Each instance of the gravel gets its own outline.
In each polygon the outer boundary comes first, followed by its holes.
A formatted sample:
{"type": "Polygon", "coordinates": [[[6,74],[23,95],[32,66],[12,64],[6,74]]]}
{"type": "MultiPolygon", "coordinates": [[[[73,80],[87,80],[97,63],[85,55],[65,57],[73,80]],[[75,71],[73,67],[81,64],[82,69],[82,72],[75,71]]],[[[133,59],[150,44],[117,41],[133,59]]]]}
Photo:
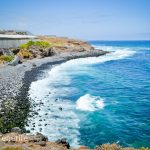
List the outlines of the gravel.
{"type": "MultiPolygon", "coordinates": [[[[2,100],[10,99],[18,95],[20,91],[20,89],[23,85],[23,79],[26,72],[29,71],[33,70],[44,64],[49,65],[53,65],[59,62],[62,62],[71,59],[84,57],[88,57],[99,56],[107,53],[106,51],[94,50],[87,52],[69,52],[63,53],[59,55],[50,57],[46,57],[42,59],[39,59],[29,60],[23,63],[16,66],[12,66],[6,65],[0,66],[0,102],[4,101],[2,100]]],[[[32,78],[32,76],[29,76],[29,78],[32,78]]]]}
{"type": "MultiPolygon", "coordinates": [[[[27,117],[30,110],[30,101],[28,98],[28,92],[30,85],[32,82],[37,80],[40,78],[44,78],[43,74],[46,75],[46,73],[42,73],[45,71],[55,65],[59,64],[68,60],[78,58],[99,56],[107,53],[109,52],[98,50],[91,50],[93,51],[75,52],[70,52],[64,53],[50,57],[46,57],[41,59],[37,59],[29,60],[23,63],[16,66],[2,65],[0,67],[0,115],[3,117],[4,121],[4,128],[5,128],[5,124],[9,126],[9,123],[15,127],[19,127],[22,129],[25,123],[25,121],[27,117]],[[11,117],[8,112],[9,111],[11,112],[11,117]],[[8,111],[6,109],[8,104],[8,111]],[[14,111],[13,109],[12,107],[14,107],[14,111]]],[[[12,129],[3,129],[1,132],[6,132],[12,129]]]]}

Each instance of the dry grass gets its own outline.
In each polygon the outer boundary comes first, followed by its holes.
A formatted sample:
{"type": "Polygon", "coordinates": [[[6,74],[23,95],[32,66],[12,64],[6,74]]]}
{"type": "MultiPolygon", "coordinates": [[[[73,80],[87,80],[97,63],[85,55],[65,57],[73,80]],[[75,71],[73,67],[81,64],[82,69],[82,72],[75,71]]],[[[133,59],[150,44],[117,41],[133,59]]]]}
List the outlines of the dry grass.
{"type": "Polygon", "coordinates": [[[9,146],[5,147],[1,149],[0,150],[23,150],[21,146],[9,146]]]}
{"type": "Polygon", "coordinates": [[[32,53],[27,50],[23,49],[21,49],[18,54],[23,58],[31,58],[32,57],[32,53]]]}
{"type": "MultiPolygon", "coordinates": [[[[96,147],[95,146],[95,150],[137,150],[137,149],[130,147],[132,148],[128,147],[125,147],[125,148],[115,143],[111,144],[104,144],[100,146],[96,147]]],[[[140,148],[140,150],[150,150],[150,148],[146,148],[142,147],[144,148],[140,148]]]]}
{"type": "Polygon", "coordinates": [[[52,43],[58,45],[56,44],[60,45],[63,45],[68,43],[68,39],[66,38],[60,38],[58,37],[56,38],[44,36],[39,36],[39,39],[43,41],[48,41],[46,42],[52,43]]]}
{"type": "Polygon", "coordinates": [[[60,37],[51,37],[43,36],[39,36],[38,38],[43,41],[45,41],[49,43],[55,48],[56,48],[55,50],[60,52],[69,51],[85,51],[83,50],[88,51],[93,49],[93,47],[91,45],[86,42],[78,40],[66,38],[60,37]]]}

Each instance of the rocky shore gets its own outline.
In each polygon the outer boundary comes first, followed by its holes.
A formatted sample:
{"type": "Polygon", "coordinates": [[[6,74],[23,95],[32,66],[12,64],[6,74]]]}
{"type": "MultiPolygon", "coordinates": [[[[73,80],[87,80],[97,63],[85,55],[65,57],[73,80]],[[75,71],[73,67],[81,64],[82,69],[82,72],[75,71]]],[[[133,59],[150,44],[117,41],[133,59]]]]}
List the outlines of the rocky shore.
{"type": "MultiPolygon", "coordinates": [[[[1,65],[0,68],[0,132],[5,133],[5,134],[9,132],[10,132],[13,127],[19,127],[25,133],[30,132],[25,130],[24,126],[27,125],[27,119],[29,115],[29,112],[32,112],[32,105],[31,107],[30,101],[28,97],[28,92],[31,82],[35,81],[39,79],[41,74],[42,79],[44,77],[43,74],[45,75],[47,74],[43,73],[46,69],[49,69],[54,66],[69,60],[72,59],[87,57],[95,57],[107,54],[108,52],[100,50],[90,50],[92,51],[70,52],[66,52],[60,53],[50,57],[46,57],[41,59],[37,59],[27,60],[23,63],[15,66],[5,65],[1,65]]],[[[38,112],[33,112],[33,117],[38,112]]]]}
{"type": "MultiPolygon", "coordinates": [[[[49,57],[47,57],[40,59],[27,60],[27,61],[23,63],[16,66],[4,65],[0,65],[0,102],[7,99],[7,100],[13,98],[11,97],[16,97],[19,93],[20,92],[20,88],[23,86],[23,82],[22,82],[26,72],[37,70],[40,68],[42,68],[42,65],[47,67],[61,63],[71,59],[74,59],[88,57],[96,57],[107,54],[108,52],[100,50],[91,50],[93,51],[75,52],[67,52],[56,55],[49,57]]],[[[34,73],[29,77],[32,81],[35,74],[36,76],[38,75],[34,73]]]]}
{"type": "MultiPolygon", "coordinates": [[[[87,57],[95,57],[106,54],[108,52],[100,50],[94,50],[94,49],[91,45],[86,42],[65,38],[51,38],[47,37],[43,36],[45,37],[39,37],[38,41],[37,42],[31,41],[16,48],[5,49],[0,47],[1,51],[0,56],[1,59],[5,59],[3,61],[4,64],[0,64],[0,105],[3,100],[8,100],[13,98],[11,97],[16,97],[19,93],[20,92],[20,88],[23,87],[23,81],[22,83],[25,73],[25,72],[30,71],[34,69],[38,70],[38,67],[44,64],[51,65],[53,65],[67,60],[72,59],[87,57]],[[22,57],[21,64],[17,64],[19,63],[20,59],[18,62],[12,63],[11,64],[13,65],[7,65],[6,58],[12,57],[16,57],[16,59],[18,55],[18,58],[22,57]]],[[[29,78],[33,78],[34,74],[34,72],[31,77],[29,78]]]]}

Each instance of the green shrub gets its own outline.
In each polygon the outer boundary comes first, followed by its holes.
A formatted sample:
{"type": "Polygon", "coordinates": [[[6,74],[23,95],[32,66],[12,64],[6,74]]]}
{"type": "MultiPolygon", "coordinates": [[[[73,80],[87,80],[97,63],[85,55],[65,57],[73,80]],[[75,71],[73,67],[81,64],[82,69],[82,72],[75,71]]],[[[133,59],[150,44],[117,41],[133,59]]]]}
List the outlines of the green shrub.
{"type": "Polygon", "coordinates": [[[13,60],[14,56],[3,55],[1,56],[0,57],[0,61],[1,61],[4,62],[2,61],[11,62],[13,60]]]}
{"type": "Polygon", "coordinates": [[[49,47],[52,45],[45,41],[30,41],[26,43],[21,45],[20,48],[23,49],[27,49],[27,50],[32,46],[37,46],[43,48],[49,47]]]}
{"type": "Polygon", "coordinates": [[[44,41],[37,41],[33,44],[36,46],[37,46],[44,48],[52,46],[48,43],[49,42],[44,41]]]}
{"type": "Polygon", "coordinates": [[[34,42],[32,41],[30,41],[26,43],[21,45],[20,48],[23,49],[29,49],[30,46],[34,45],[34,42]]]}

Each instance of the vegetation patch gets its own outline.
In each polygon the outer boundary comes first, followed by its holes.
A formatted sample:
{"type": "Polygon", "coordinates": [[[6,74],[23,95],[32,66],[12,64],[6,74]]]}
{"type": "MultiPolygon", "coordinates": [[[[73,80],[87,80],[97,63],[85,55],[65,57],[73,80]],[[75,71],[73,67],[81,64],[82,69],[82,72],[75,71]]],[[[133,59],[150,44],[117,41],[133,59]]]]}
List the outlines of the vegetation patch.
{"type": "Polygon", "coordinates": [[[20,48],[20,50],[18,54],[23,58],[41,58],[49,56],[52,56],[53,54],[52,47],[60,45],[60,43],[52,43],[42,40],[38,41],[30,41],[26,43],[21,45],[20,48]]]}
{"type": "Polygon", "coordinates": [[[2,108],[0,112],[0,132],[2,133],[6,133],[10,132],[12,128],[16,127],[20,127],[23,131],[25,131],[24,126],[26,123],[26,117],[29,111],[29,105],[31,105],[27,102],[24,102],[23,104],[22,99],[19,99],[19,96],[16,100],[18,101],[15,103],[10,99],[11,100],[6,100],[2,102],[1,106],[2,108]]]}
{"type": "Polygon", "coordinates": [[[26,49],[27,50],[32,46],[36,46],[42,48],[52,47],[51,46],[51,44],[45,41],[30,41],[26,43],[21,45],[20,48],[22,49],[26,49]]]}
{"type": "Polygon", "coordinates": [[[7,147],[2,148],[2,150],[22,150],[22,147],[20,146],[15,147],[9,146],[7,147]]]}
{"type": "Polygon", "coordinates": [[[2,55],[0,57],[0,63],[9,62],[11,62],[14,58],[14,56],[2,55]]]}

